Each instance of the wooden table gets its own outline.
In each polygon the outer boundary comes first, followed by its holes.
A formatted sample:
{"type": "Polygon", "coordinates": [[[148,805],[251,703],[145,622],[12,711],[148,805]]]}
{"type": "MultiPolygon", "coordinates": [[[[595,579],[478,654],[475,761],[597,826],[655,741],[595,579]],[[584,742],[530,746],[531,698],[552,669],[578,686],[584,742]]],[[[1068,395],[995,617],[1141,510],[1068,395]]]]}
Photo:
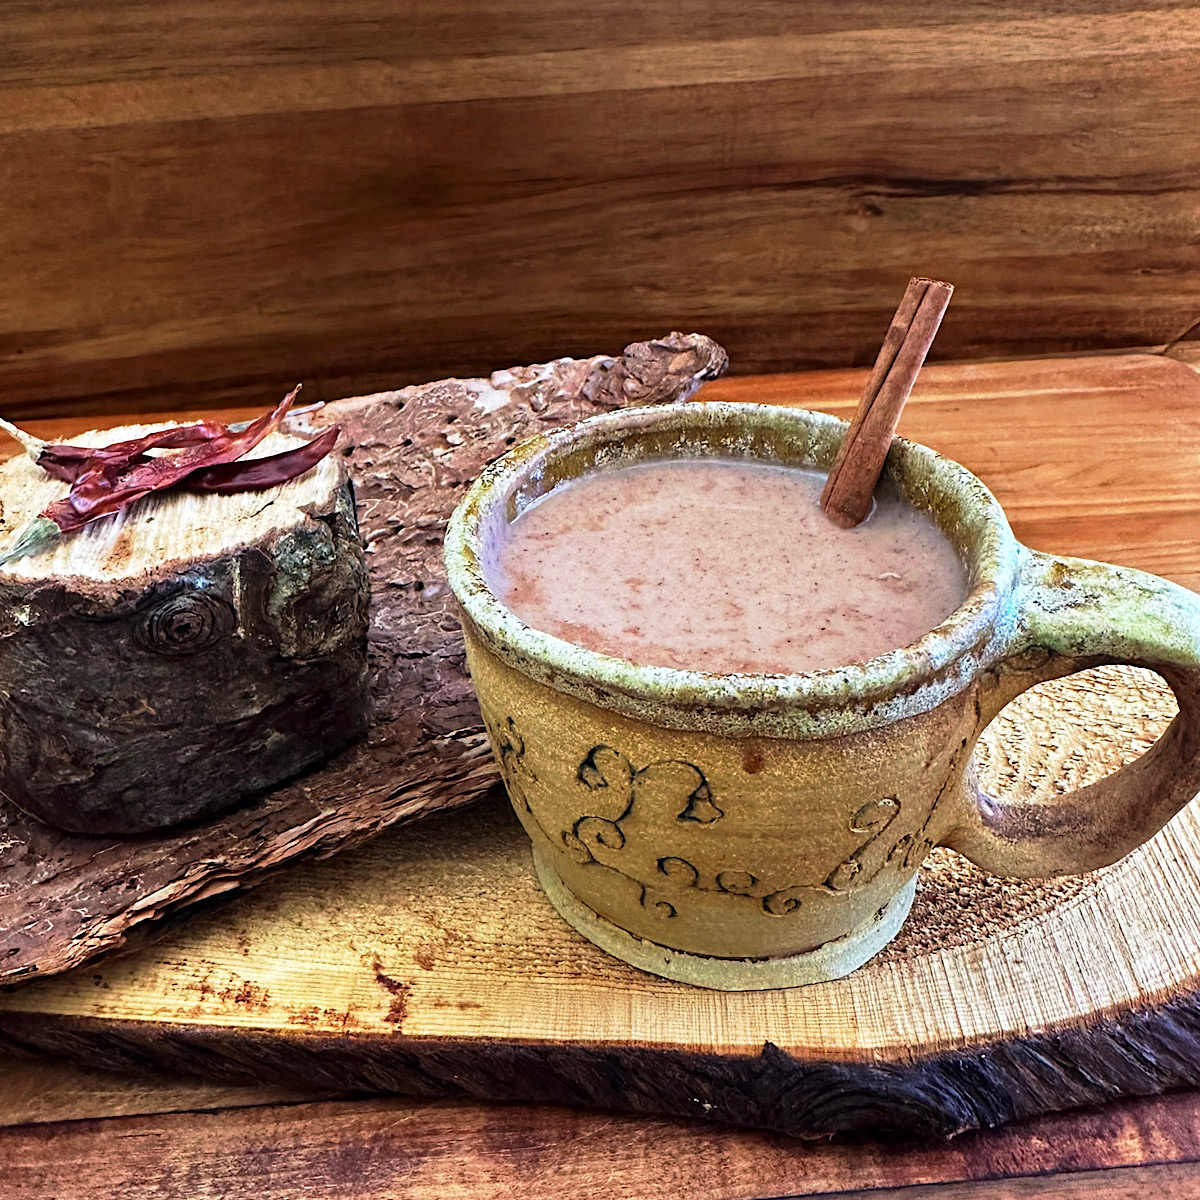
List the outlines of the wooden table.
{"type": "Polygon", "coordinates": [[[931,1145],[903,1146],[864,1142],[802,1143],[777,1135],[679,1121],[592,1113],[551,1107],[486,1105],[409,1099],[328,1099],[259,1088],[229,1088],[178,1079],[108,1075],[55,1064],[5,1063],[0,1108],[0,1191],[8,1200],[152,1200],[493,1200],[743,1200],[816,1195],[877,1200],[1020,1200],[1044,1196],[1114,1200],[1159,1193],[1177,1200],[1200,1197],[1200,1093],[1184,1093],[1055,1117],[931,1145]]]}
{"type": "MultiPolygon", "coordinates": [[[[57,1062],[0,1064],[0,1169],[5,1197],[230,1197],[472,1197],[695,1197],[699,1200],[816,1195],[934,1197],[1125,1197],[1158,1190],[1173,1197],[1200,1197],[1200,1091],[1129,1101],[1096,1111],[1059,1115],[931,1145],[884,1144],[866,1140],[803,1144],[775,1135],[682,1121],[529,1106],[342,1096],[269,1087],[225,1086],[162,1076],[115,1076],[57,1062]]],[[[1054,406],[1053,370],[1039,372],[1044,387],[1022,389],[1015,364],[980,365],[980,397],[963,404],[961,423],[988,429],[974,467],[988,479],[986,456],[1003,440],[1025,443],[1026,466],[989,479],[998,492],[1024,493],[1016,532],[1039,547],[1110,557],[1161,572],[1195,588],[1200,582],[1200,490],[1193,467],[1175,463],[1167,486],[1121,490],[1118,449],[1111,480],[1073,479],[1068,464],[1048,467],[1047,438],[1103,437],[1105,407],[1132,402],[1117,380],[1177,368],[1174,364],[1112,359],[1113,386],[1070,408],[1054,406]],[[1105,485],[1103,504],[1087,497],[1105,485]]],[[[831,373],[722,381],[707,395],[799,401],[819,407],[831,373]]],[[[919,396],[901,431],[920,434],[919,396]]],[[[87,423],[76,419],[39,429],[59,435],[87,423]]],[[[934,367],[924,385],[936,392],[938,377],[934,367]]]]}

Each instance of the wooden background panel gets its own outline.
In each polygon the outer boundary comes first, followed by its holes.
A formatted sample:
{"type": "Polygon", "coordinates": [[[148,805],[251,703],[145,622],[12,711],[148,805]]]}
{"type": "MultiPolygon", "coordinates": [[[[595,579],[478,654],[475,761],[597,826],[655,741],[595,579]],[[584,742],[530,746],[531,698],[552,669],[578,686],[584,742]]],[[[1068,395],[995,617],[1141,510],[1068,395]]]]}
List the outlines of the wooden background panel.
{"type": "MultiPolygon", "coordinates": [[[[625,0],[596,0],[585,7],[571,0],[439,0],[420,4],[373,0],[334,4],[326,0],[172,0],[161,6],[147,6],[143,0],[110,0],[102,7],[71,0],[8,0],[4,7],[8,38],[0,50],[0,67],[13,82],[68,84],[149,78],[162,73],[261,68],[266,57],[277,66],[324,64],[361,60],[575,51],[590,45],[636,46],[647,42],[688,43],[718,39],[890,29],[897,25],[896,6],[885,0],[810,0],[800,12],[785,0],[747,0],[738,6],[716,5],[710,0],[681,0],[671,5],[631,5],[625,0]],[[159,15],[146,11],[153,7],[169,8],[170,40],[163,40],[159,15]],[[47,17],[55,21],[56,37],[46,38],[47,17]]],[[[1194,0],[1089,0],[1082,4],[1060,0],[1015,0],[1005,5],[1005,18],[1027,22],[1041,18],[1104,16],[1138,13],[1144,31],[1149,14],[1166,14],[1194,7],[1194,0]]],[[[904,6],[903,27],[914,30],[995,19],[997,8],[993,0],[917,0],[904,6]]]]}
{"type": "Polygon", "coordinates": [[[939,273],[960,286],[936,348],[942,358],[1171,342],[1200,318],[1200,141],[1194,135],[1194,81],[1200,66],[1200,6],[1164,3],[1136,10],[1121,0],[993,6],[974,0],[900,7],[860,0],[802,5],[766,0],[733,9],[699,0],[670,7],[515,0],[397,5],[378,0],[89,5],[24,1],[0,12],[0,250],[7,268],[0,303],[0,407],[9,416],[260,400],[299,378],[320,398],[565,354],[611,350],[669,327],[702,329],[726,343],[737,372],[868,361],[910,273],[939,273]]]}

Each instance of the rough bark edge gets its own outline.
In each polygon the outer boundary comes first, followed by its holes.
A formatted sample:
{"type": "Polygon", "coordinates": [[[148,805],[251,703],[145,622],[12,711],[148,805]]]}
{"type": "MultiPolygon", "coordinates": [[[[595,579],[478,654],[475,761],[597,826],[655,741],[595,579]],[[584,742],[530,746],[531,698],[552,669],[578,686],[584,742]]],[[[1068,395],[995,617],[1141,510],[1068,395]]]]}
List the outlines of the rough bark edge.
{"type": "Polygon", "coordinates": [[[174,1069],[230,1082],[266,1081],[291,1086],[483,1100],[534,1102],[683,1117],[769,1130],[804,1138],[859,1131],[914,1137],[944,1137],[1048,1113],[1200,1084],[1200,995],[1190,992],[1153,1009],[1127,1009],[1079,1029],[1020,1037],[963,1052],[936,1054],[912,1062],[841,1063],[793,1058],[768,1041],[758,1057],[625,1047],[371,1036],[339,1037],[229,1030],[208,1026],[158,1025],[0,1012],[0,1049],[54,1053],[113,1070],[174,1069]]]}

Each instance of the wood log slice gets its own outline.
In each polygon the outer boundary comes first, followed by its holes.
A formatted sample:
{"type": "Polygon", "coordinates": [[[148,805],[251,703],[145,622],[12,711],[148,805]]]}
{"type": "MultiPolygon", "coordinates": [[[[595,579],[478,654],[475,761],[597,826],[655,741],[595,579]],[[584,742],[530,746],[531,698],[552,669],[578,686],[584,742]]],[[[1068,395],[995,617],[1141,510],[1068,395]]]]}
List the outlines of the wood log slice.
{"type": "MultiPolygon", "coordinates": [[[[302,476],[279,487],[230,495],[200,494],[177,489],[151,495],[0,569],[0,790],[19,807],[62,829],[84,833],[134,833],[209,817],[304,771],[364,734],[367,724],[366,632],[369,586],[351,489],[341,454],[331,454],[302,476]]],[[[0,466],[0,536],[9,536],[70,489],[23,454],[0,466]]],[[[163,426],[132,426],[85,433],[75,443],[98,446],[141,436],[163,426]]],[[[301,444],[301,439],[273,433],[251,455],[256,458],[301,444]]]]}

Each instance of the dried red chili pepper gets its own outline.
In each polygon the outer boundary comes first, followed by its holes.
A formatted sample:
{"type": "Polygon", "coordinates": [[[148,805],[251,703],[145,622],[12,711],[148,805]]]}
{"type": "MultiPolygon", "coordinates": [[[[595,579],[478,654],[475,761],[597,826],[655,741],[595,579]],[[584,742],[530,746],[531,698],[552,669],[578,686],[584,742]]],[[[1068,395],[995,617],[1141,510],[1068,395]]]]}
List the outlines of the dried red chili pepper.
{"type": "MultiPolygon", "coordinates": [[[[253,421],[242,432],[234,433],[226,429],[214,437],[180,450],[178,454],[152,458],[134,464],[120,458],[96,462],[74,480],[69,495],[49,505],[40,515],[54,523],[61,532],[71,532],[94,520],[115,512],[143,496],[178,484],[194,471],[234,461],[247,453],[279,425],[299,391],[299,386],[289,393],[273,411],[253,421]]],[[[173,433],[195,427],[178,427],[173,433]]]]}
{"type": "Polygon", "coordinates": [[[170,428],[103,447],[47,444],[0,419],[0,427],[22,442],[28,455],[52,476],[71,484],[70,495],[48,506],[40,516],[27,523],[7,549],[0,553],[0,565],[41,549],[61,535],[118,510],[149,493],[177,486],[204,493],[230,493],[278,486],[307,472],[333,449],[340,430],[335,426],[306,444],[275,455],[239,461],[280,424],[300,389],[298,385],[273,411],[253,421],[228,425],[207,421],[170,428]],[[157,449],[179,450],[176,454],[154,456],[147,452],[157,449]]]}
{"type": "Polygon", "coordinates": [[[262,489],[281,485],[307,472],[332,450],[340,433],[340,427],[335,425],[313,440],[301,446],[270,456],[254,459],[244,459],[196,470],[182,482],[182,486],[192,491],[225,494],[262,489]]]}
{"type": "MultiPolygon", "coordinates": [[[[73,483],[76,479],[93,465],[92,460],[83,457],[77,458],[60,459],[54,456],[44,456],[36,459],[37,465],[54,478],[64,482],[73,483]]],[[[141,456],[143,460],[149,456],[141,456]]],[[[71,449],[86,449],[81,447],[71,449]]]]}
{"type": "Polygon", "coordinates": [[[116,464],[122,468],[150,460],[145,452],[151,449],[183,448],[206,444],[228,435],[227,427],[217,422],[205,421],[161,430],[136,439],[132,439],[102,447],[89,447],[70,444],[45,444],[36,458],[37,465],[55,478],[72,483],[87,470],[102,463],[116,464]]]}
{"type": "MultiPolygon", "coordinates": [[[[229,434],[244,431],[251,421],[233,423],[229,425],[207,420],[156,431],[142,437],[100,447],[92,447],[63,443],[44,443],[5,421],[0,420],[0,428],[24,444],[29,456],[51,476],[66,482],[74,482],[84,471],[100,462],[120,461],[123,467],[150,461],[147,450],[185,448],[206,443],[229,434]]],[[[291,417],[319,409],[324,405],[319,402],[300,409],[291,409],[291,417]]]]}
{"type": "MultiPolygon", "coordinates": [[[[335,426],[301,446],[274,455],[253,459],[243,459],[217,466],[196,469],[177,485],[192,492],[215,494],[232,494],[243,491],[253,491],[281,485],[306,473],[332,450],[340,433],[340,426],[335,426]]],[[[97,465],[84,459],[63,461],[56,456],[43,455],[37,461],[48,474],[66,482],[74,482],[86,470],[97,465]]],[[[140,453],[120,463],[125,467],[153,461],[150,455],[140,453]]],[[[105,472],[112,472],[112,461],[104,464],[105,472]]],[[[84,446],[69,449],[87,450],[84,446]]],[[[60,446],[46,448],[58,450],[60,446]]]]}

